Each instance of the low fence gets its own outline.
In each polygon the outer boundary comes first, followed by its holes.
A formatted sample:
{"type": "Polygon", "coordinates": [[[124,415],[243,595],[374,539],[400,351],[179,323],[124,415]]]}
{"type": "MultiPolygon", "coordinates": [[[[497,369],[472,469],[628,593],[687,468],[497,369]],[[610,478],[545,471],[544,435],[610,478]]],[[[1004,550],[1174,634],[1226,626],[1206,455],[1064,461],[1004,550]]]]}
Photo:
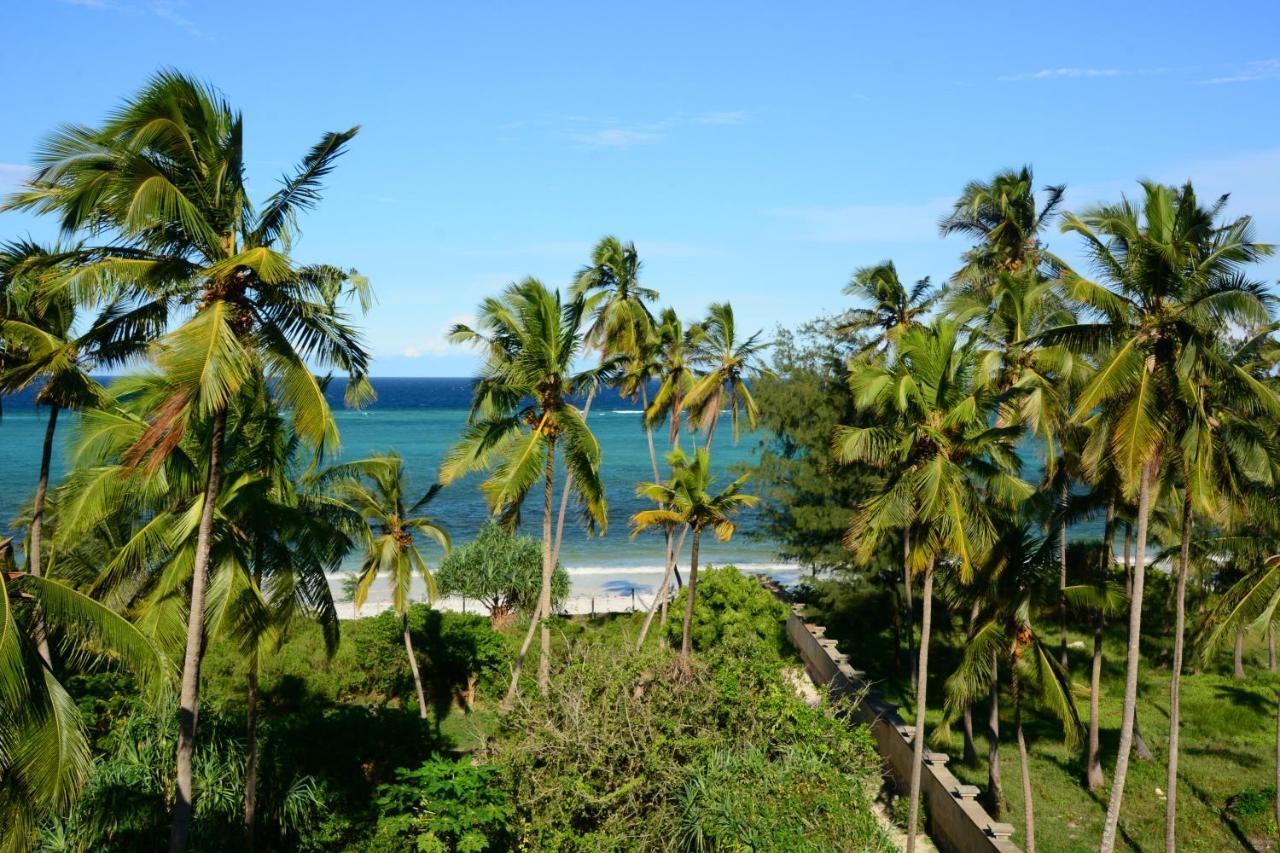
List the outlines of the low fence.
{"type": "MultiPolygon", "coordinates": [[[[836,640],[825,638],[825,627],[811,624],[803,618],[801,605],[792,605],[787,622],[788,635],[800,654],[810,679],[818,686],[829,688],[833,695],[857,698],[849,713],[855,721],[867,725],[892,781],[900,792],[908,793],[912,765],[914,728],[903,721],[894,703],[889,702],[866,681],[865,673],[851,667],[846,655],[838,651],[836,640]]],[[[927,821],[928,834],[939,848],[950,853],[968,853],[972,851],[996,851],[1000,853],[1018,853],[1019,849],[1010,839],[1013,829],[1011,825],[995,821],[976,800],[980,790],[975,786],[962,784],[947,767],[948,755],[925,748],[921,784],[921,794],[927,821]]],[[[761,582],[785,601],[785,593],[777,584],[762,578],[761,582]]]]}

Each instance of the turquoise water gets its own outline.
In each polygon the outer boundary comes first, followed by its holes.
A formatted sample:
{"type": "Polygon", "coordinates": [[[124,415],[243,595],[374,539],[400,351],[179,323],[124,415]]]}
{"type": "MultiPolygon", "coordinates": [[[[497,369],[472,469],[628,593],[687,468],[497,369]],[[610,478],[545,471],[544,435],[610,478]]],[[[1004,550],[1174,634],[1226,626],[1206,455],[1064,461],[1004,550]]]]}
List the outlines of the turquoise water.
{"type": "MultiPolygon", "coordinates": [[[[637,406],[608,393],[595,401],[588,421],[602,446],[602,473],[609,505],[609,526],[603,536],[588,537],[569,508],[561,560],[573,573],[592,573],[601,589],[626,592],[637,581],[635,570],[660,568],[664,559],[662,539],[652,533],[631,539],[628,518],[648,504],[634,496],[636,483],[653,479],[652,468],[637,406]]],[[[394,449],[403,456],[414,492],[425,491],[434,481],[438,464],[465,424],[470,385],[467,379],[374,379],[379,401],[365,411],[335,410],[342,440],[340,459],[355,459],[370,453],[394,449]]],[[[40,448],[47,417],[45,410],[36,411],[28,398],[6,400],[0,424],[0,521],[7,526],[30,498],[37,480],[40,448]]],[[[458,542],[470,539],[489,514],[478,486],[482,478],[474,474],[442,491],[426,511],[445,524],[458,542]]],[[[752,538],[753,516],[743,514],[738,533],[730,543],[703,542],[704,562],[765,565],[775,559],[771,544],[752,538]]],[[[712,462],[724,484],[732,479],[731,467],[748,461],[759,440],[748,433],[734,446],[727,421],[717,433],[712,462]]],[[[74,415],[60,418],[54,463],[55,475],[64,471],[75,431],[74,415]]],[[[525,532],[540,536],[540,502],[535,495],[522,521],[525,532]]],[[[665,429],[655,436],[661,466],[666,436],[665,429]]]]}

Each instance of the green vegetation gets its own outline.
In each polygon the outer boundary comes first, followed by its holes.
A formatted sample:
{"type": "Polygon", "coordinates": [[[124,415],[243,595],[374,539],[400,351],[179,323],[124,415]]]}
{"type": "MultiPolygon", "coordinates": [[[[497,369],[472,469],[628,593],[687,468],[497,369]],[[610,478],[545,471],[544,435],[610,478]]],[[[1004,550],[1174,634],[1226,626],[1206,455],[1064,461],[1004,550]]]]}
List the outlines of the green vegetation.
{"type": "Polygon", "coordinates": [[[962,738],[959,774],[980,784],[989,811],[1017,821],[1024,848],[1146,847],[1162,836],[1166,850],[1260,843],[1280,819],[1280,696],[1274,640],[1280,608],[1280,369],[1275,293],[1250,276],[1274,248],[1255,239],[1251,220],[1199,199],[1193,187],[1142,182],[1135,198],[1065,213],[1063,186],[1036,188],[1030,166],[966,184],[940,230],[973,240],[945,284],[903,283],[891,259],[857,269],[845,290],[858,304],[771,341],[739,328],[730,302],[714,302],[697,321],[657,306],[635,245],[605,236],[564,291],[527,277],[478,305],[476,323],[450,332],[483,356],[467,425],[437,472],[409,472],[395,450],[332,465],[340,436],[316,369],[346,373],[349,406],[369,400],[368,353],[344,306],[370,307],[369,284],[354,270],[293,260],[299,222],[357,130],[325,134],[262,203],[249,201],[243,117],[210,86],[166,70],[94,126],[59,128],[35,152],[35,171],[4,206],[45,216],[62,230],[61,246],[13,242],[0,249],[0,394],[30,388],[48,409],[45,446],[20,542],[0,541],[0,849],[151,849],[303,849],[882,849],[889,845],[870,810],[878,769],[866,734],[796,697],[778,601],[732,568],[698,572],[703,533],[730,538],[738,511],[763,500],[764,533],[815,574],[805,598],[862,665],[897,692],[917,721],[906,823],[908,852],[916,847],[924,744],[962,738]],[[589,421],[591,402],[604,385],[639,403],[653,478],[633,486],[654,505],[631,518],[632,531],[661,530],[667,571],[648,614],[596,621],[556,617],[568,580],[558,561],[571,501],[587,533],[605,535],[608,468],[589,421]],[[450,520],[423,514],[442,489],[480,471],[493,522],[451,556],[450,520]],[[736,443],[742,423],[769,431],[757,467],[720,486],[712,463],[719,420],[727,412],[736,443]],[[355,605],[383,578],[392,588],[390,612],[342,626],[327,579],[356,561],[355,605]],[[485,602],[493,618],[440,613],[410,600],[414,576],[438,597],[427,539],[441,547],[443,588],[485,602]],[[71,471],[51,484],[51,448],[61,410],[78,412],[71,471]],[[540,541],[511,536],[540,485],[540,541]],[[1054,225],[1081,250],[1077,267],[1047,245],[1054,225]],[[1267,674],[1247,674],[1246,649],[1268,638],[1267,674]],[[104,390],[92,371],[138,367],[104,390]],[[1101,521],[1098,541],[1081,541],[1077,522],[1101,521]],[[1234,644],[1231,676],[1215,671],[1227,643],[1234,644]],[[536,691],[522,664],[537,654],[536,691]],[[1006,762],[1021,782],[1005,791],[1006,762]]]}

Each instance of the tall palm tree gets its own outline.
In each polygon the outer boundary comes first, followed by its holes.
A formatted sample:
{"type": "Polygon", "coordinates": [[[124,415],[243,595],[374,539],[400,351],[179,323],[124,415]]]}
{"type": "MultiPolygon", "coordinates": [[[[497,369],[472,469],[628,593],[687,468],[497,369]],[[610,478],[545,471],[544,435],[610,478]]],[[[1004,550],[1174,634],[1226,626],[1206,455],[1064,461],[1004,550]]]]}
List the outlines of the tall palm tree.
{"type": "Polygon", "coordinates": [[[403,640],[418,699],[420,717],[426,720],[428,708],[422,680],[412,645],[408,619],[411,583],[415,575],[423,579],[430,604],[437,599],[436,583],[415,541],[418,535],[433,540],[447,553],[452,545],[448,532],[433,519],[420,513],[439,492],[440,486],[435,484],[420,498],[410,504],[402,457],[393,451],[336,468],[335,473],[349,472],[352,476],[338,483],[334,491],[336,497],[361,516],[364,522],[357,533],[363,554],[355,588],[354,602],[358,610],[365,603],[372,585],[379,576],[385,576],[392,586],[392,609],[401,617],[403,640]]]}
{"type": "Polygon", "coordinates": [[[342,369],[355,379],[348,387],[349,401],[368,398],[367,353],[331,297],[339,283],[353,287],[367,305],[365,280],[332,267],[300,267],[286,253],[297,233],[297,216],[319,202],[319,186],[358,129],[326,134],[260,208],[250,204],[245,179],[242,117],[214,89],[175,72],[164,71],[154,76],[138,94],[117,108],[99,128],[72,126],[56,131],[35,153],[36,174],[8,206],[57,217],[65,234],[107,238],[104,245],[80,247],[57,259],[70,270],[54,276],[48,287],[67,290],[83,301],[123,298],[138,301],[161,301],[190,311],[188,318],[155,344],[155,360],[171,391],[132,452],[134,463],[156,466],[200,420],[209,423],[203,507],[200,515],[180,701],[176,804],[170,850],[186,850],[192,814],[192,773],[204,632],[202,623],[216,498],[220,491],[227,412],[234,395],[259,371],[272,377],[280,404],[291,413],[300,436],[319,452],[337,444],[338,432],[311,364],[342,369]]]}
{"type": "Polygon", "coordinates": [[[1041,239],[1041,233],[1056,214],[1065,192],[1065,186],[1046,186],[1042,202],[1036,195],[1032,168],[1028,165],[1016,170],[1007,170],[997,173],[988,181],[973,181],[967,184],[948,215],[940,221],[940,230],[943,236],[957,234],[973,238],[977,244],[964,255],[965,265],[953,276],[954,292],[962,294],[983,291],[998,271],[1017,273],[1035,268],[1048,260],[1041,239]]]}
{"type": "Polygon", "coordinates": [[[840,318],[838,328],[842,334],[854,334],[865,331],[875,333],[874,337],[862,347],[862,351],[887,348],[907,328],[919,324],[936,302],[940,295],[928,277],[918,280],[909,290],[900,279],[893,260],[887,260],[878,264],[857,269],[844,289],[844,294],[858,297],[871,306],[849,309],[840,318]]]}
{"type": "Polygon", "coordinates": [[[584,298],[588,312],[592,315],[592,322],[585,335],[585,343],[605,355],[627,355],[639,348],[654,319],[645,303],[659,298],[659,293],[640,284],[639,276],[642,265],[633,242],[624,243],[610,235],[601,239],[593,249],[591,263],[579,270],[570,289],[570,296],[584,298]]]}
{"type": "MultiPolygon", "coordinates": [[[[1036,853],[1035,803],[1031,791],[1031,769],[1028,761],[1026,736],[1022,724],[1023,703],[1028,693],[1034,692],[1042,706],[1061,721],[1067,746],[1074,746],[1079,737],[1080,719],[1071,696],[1071,677],[1055,658],[1047,639],[1036,628],[1037,616],[1057,609],[1060,591],[1056,576],[1056,543],[1050,538],[1039,542],[1031,536],[1026,523],[1014,523],[992,553],[992,561],[985,575],[989,580],[980,623],[966,643],[960,666],[947,680],[947,713],[954,716],[966,699],[975,699],[989,693],[996,675],[990,661],[995,657],[1002,658],[1009,673],[1010,696],[1013,703],[1013,723],[1022,780],[1022,802],[1025,837],[1023,848],[1029,853],[1036,853]]],[[[1076,603],[1096,603],[1098,588],[1090,584],[1067,588],[1067,595],[1076,603]]]]}
{"type": "Polygon", "coordinates": [[[692,531],[691,558],[683,625],[679,667],[683,673],[688,673],[691,648],[691,627],[696,598],[696,585],[701,536],[705,529],[711,528],[719,541],[728,541],[736,529],[731,517],[741,509],[755,505],[758,497],[741,492],[749,476],[745,474],[717,492],[713,492],[715,478],[710,469],[709,451],[699,448],[691,460],[677,449],[668,458],[674,474],[669,483],[644,483],[637,488],[637,495],[658,503],[660,508],[638,512],[632,516],[633,535],[656,526],[669,530],[672,526],[685,525],[692,531]]]}
{"type": "Polygon", "coordinates": [[[761,340],[761,332],[756,332],[745,340],[739,340],[732,306],[727,303],[713,303],[708,310],[708,317],[700,324],[701,332],[693,350],[693,363],[707,371],[695,383],[685,396],[684,404],[706,433],[705,449],[710,450],[721,412],[727,406],[731,418],[734,442],[739,439],[740,419],[744,414],[750,428],[755,429],[758,418],[758,409],[747,383],[752,376],[769,374],[769,370],[760,359],[769,343],[761,340]]]}
{"type": "MultiPolygon", "coordinates": [[[[10,357],[0,369],[0,394],[15,393],[38,383],[35,402],[49,407],[38,478],[32,506],[27,547],[27,570],[36,577],[43,575],[43,527],[54,439],[59,414],[63,409],[78,410],[101,403],[106,395],[90,371],[117,366],[140,353],[153,338],[163,332],[164,316],[152,304],[133,311],[122,311],[118,305],[109,305],[87,331],[76,328],[76,304],[63,292],[48,298],[40,291],[38,271],[53,252],[30,242],[19,242],[0,247],[0,338],[10,357]]],[[[47,665],[52,665],[48,643],[41,638],[38,648],[47,665]]]]}
{"type": "MultiPolygon", "coordinates": [[[[1108,411],[1107,450],[1128,498],[1137,498],[1137,534],[1129,624],[1125,697],[1118,756],[1101,844],[1104,853],[1114,848],[1132,741],[1138,677],[1141,616],[1148,531],[1154,491],[1162,475],[1168,475],[1183,438],[1206,448],[1205,434],[1212,431],[1212,416],[1198,403],[1204,377],[1237,383],[1254,391],[1258,402],[1277,412],[1270,392],[1238,365],[1225,362],[1216,351],[1217,340],[1233,323],[1249,329],[1269,319],[1271,298],[1264,288],[1241,275],[1243,267],[1270,253],[1271,247],[1254,242],[1249,218],[1218,222],[1226,197],[1210,208],[1201,207],[1190,184],[1179,189],[1144,181],[1141,202],[1123,201],[1064,218],[1063,230],[1079,234],[1099,277],[1096,282],[1070,270],[1063,271],[1064,284],[1094,320],[1065,326],[1039,336],[1046,345],[1061,344],[1098,358],[1098,368],[1077,397],[1073,418],[1081,423],[1100,409],[1108,411]]],[[[1175,658],[1180,658],[1181,636],[1175,631],[1175,658]]],[[[1183,601],[1178,598],[1178,625],[1182,624],[1183,601]]],[[[1167,825],[1166,846],[1173,843],[1172,827],[1167,825]]],[[[1176,803],[1176,792],[1170,791],[1167,798],[1176,803]]]]}
{"type": "Polygon", "coordinates": [[[1031,495],[1032,488],[1014,475],[1019,463],[1012,446],[1020,431],[1017,427],[990,425],[1003,399],[978,378],[978,354],[974,342],[962,343],[956,323],[941,319],[931,326],[908,329],[902,336],[890,363],[858,362],[849,379],[859,408],[884,415],[876,426],[841,426],[833,437],[840,462],[861,462],[877,468],[884,474],[880,487],[857,508],[846,541],[860,559],[869,560],[884,540],[908,529],[912,534],[906,558],[913,572],[922,575],[922,612],[908,830],[908,851],[914,850],[922,764],[934,575],[940,564],[955,573],[959,583],[970,583],[975,564],[997,539],[996,508],[1013,505],[1031,495]]]}
{"type": "Polygon", "coordinates": [[[569,402],[573,394],[599,380],[602,369],[574,372],[574,361],[583,350],[586,303],[579,297],[564,305],[559,294],[530,277],[508,287],[500,297],[486,299],[479,308],[478,328],[456,325],[450,335],[454,342],[475,344],[487,356],[476,385],[468,424],[459,442],[447,453],[440,470],[440,481],[446,485],[475,470],[493,470],[482,488],[493,511],[510,527],[518,524],[523,502],[540,477],[543,483],[543,574],[538,606],[514,669],[505,704],[509,707],[518,693],[521,665],[536,626],[541,626],[542,655],[539,662],[538,685],[544,696],[549,688],[551,588],[554,565],[552,515],[556,453],[561,450],[566,471],[573,475],[566,483],[581,499],[589,529],[607,527],[607,505],[599,473],[600,449],[581,412],[569,402]]]}

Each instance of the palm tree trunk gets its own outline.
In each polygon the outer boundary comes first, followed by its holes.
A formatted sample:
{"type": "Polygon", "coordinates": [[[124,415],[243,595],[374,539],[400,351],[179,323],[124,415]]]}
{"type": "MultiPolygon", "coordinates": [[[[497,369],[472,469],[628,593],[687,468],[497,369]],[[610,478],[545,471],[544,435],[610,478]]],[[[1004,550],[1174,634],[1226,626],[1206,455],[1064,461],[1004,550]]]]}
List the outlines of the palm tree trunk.
{"type": "Polygon", "coordinates": [[[934,566],[932,558],[925,570],[923,584],[921,633],[918,669],[919,676],[916,692],[916,703],[915,726],[913,736],[913,757],[910,784],[910,806],[907,833],[907,853],[914,853],[919,813],[919,799],[923,762],[928,663],[934,566]]]}
{"type": "Polygon", "coordinates": [[[259,691],[259,658],[256,646],[250,656],[248,671],[248,680],[246,722],[246,754],[243,827],[245,848],[251,853],[255,845],[256,804],[256,793],[258,766],[257,733],[257,718],[259,691]]]}
{"type": "Polygon", "coordinates": [[[188,846],[193,810],[193,764],[199,700],[199,680],[204,648],[204,610],[214,511],[220,489],[223,442],[226,423],[226,410],[214,413],[207,474],[194,557],[185,651],[181,678],[179,728],[176,763],[176,787],[174,813],[170,842],[170,853],[183,853],[188,846]]]}
{"type": "Polygon", "coordinates": [[[1145,740],[1140,727],[1140,719],[1137,708],[1135,706],[1133,737],[1133,750],[1135,757],[1142,761],[1150,762],[1154,760],[1154,754],[1145,740]]]}
{"type": "Polygon", "coordinates": [[[642,648],[656,611],[661,603],[665,614],[665,602],[674,565],[674,559],[672,530],[668,529],[666,533],[666,564],[663,579],[646,616],[636,644],[636,650],[642,648]]]}
{"type": "Polygon", "coordinates": [[[548,448],[544,487],[543,552],[543,569],[539,599],[541,652],[538,670],[538,690],[544,698],[549,693],[550,668],[550,645],[551,641],[549,619],[551,612],[551,588],[556,556],[552,550],[551,532],[554,483],[554,463],[555,451],[554,444],[550,444],[548,448]]]}
{"type": "MultiPolygon", "coordinates": [[[[963,739],[963,762],[967,765],[974,765],[977,761],[977,757],[974,739],[972,705],[971,700],[967,699],[963,702],[962,717],[963,739]]],[[[975,599],[971,608],[967,638],[972,641],[976,631],[981,605],[981,599],[975,599]]]]}
{"type": "Polygon", "coordinates": [[[1064,477],[1060,497],[1060,511],[1062,515],[1059,524],[1059,573],[1060,607],[1061,644],[1060,653],[1060,663],[1063,669],[1067,670],[1069,665],[1068,646],[1068,609],[1065,590],[1067,586],[1067,526],[1066,515],[1070,496],[1068,479],[1064,477]]]}
{"type": "Polygon", "coordinates": [[[1134,559],[1132,596],[1130,600],[1125,689],[1118,754],[1100,847],[1100,853],[1112,853],[1115,847],[1119,816],[1132,746],[1137,697],[1145,559],[1151,498],[1156,472],[1156,460],[1152,459],[1144,464],[1140,477],[1137,541],[1134,559]]]}
{"type": "MultiPolygon", "coordinates": [[[[1105,610],[1099,605],[1094,618],[1093,652],[1090,682],[1089,713],[1089,725],[1086,768],[1086,788],[1091,791],[1100,790],[1106,781],[1102,767],[1100,745],[1100,686],[1103,663],[1103,638],[1105,622],[1105,610]]],[[[1105,592],[1114,558],[1113,552],[1116,510],[1116,500],[1113,495],[1108,504],[1098,582],[1100,591],[1105,592]]]]}
{"type": "MultiPolygon", "coordinates": [[[[554,546],[552,553],[552,567],[559,562],[559,557],[563,535],[567,506],[573,480],[573,474],[567,470],[556,525],[556,532],[554,546]]],[[[589,416],[595,394],[595,388],[593,387],[586,400],[582,415],[584,423],[589,416]]]]}
{"type": "Polygon", "coordinates": [[[1175,853],[1176,823],[1177,778],[1179,752],[1180,704],[1180,681],[1183,663],[1185,624],[1185,598],[1187,578],[1189,567],[1189,553],[1193,515],[1191,494],[1184,484],[1181,538],[1175,599],[1174,649],[1170,685],[1170,730],[1168,743],[1165,830],[1165,853],[1175,853]]]}
{"type": "Polygon", "coordinates": [[[1127,601],[1131,601],[1133,596],[1133,591],[1132,586],[1133,582],[1132,565],[1130,559],[1131,548],[1132,528],[1131,524],[1125,523],[1125,535],[1123,556],[1124,560],[1125,582],[1125,596],[1127,601]]]}
{"type": "Polygon", "coordinates": [[[1233,651],[1233,678],[1237,680],[1245,680],[1246,674],[1243,663],[1243,651],[1245,634],[1243,630],[1238,630],[1235,635],[1235,641],[1233,651]]]}
{"type": "Polygon", "coordinates": [[[514,706],[515,699],[518,694],[520,676],[524,662],[541,618],[541,603],[540,600],[530,618],[530,623],[513,666],[512,678],[507,692],[501,704],[501,709],[504,713],[510,711],[514,706]]]}
{"type": "Polygon", "coordinates": [[[679,663],[680,672],[687,675],[690,669],[689,662],[691,651],[691,632],[696,593],[696,586],[700,545],[701,527],[694,527],[691,549],[691,558],[685,610],[682,629],[682,642],[679,663]]]}
{"type": "Polygon", "coordinates": [[[1028,754],[1022,722],[1021,686],[1015,660],[1010,660],[1011,676],[1011,688],[1014,710],[1015,737],[1018,746],[1024,807],[1025,853],[1035,853],[1035,823],[1028,754]]]}
{"type": "Polygon", "coordinates": [[[1280,828],[1280,702],[1278,702],[1277,710],[1276,751],[1275,778],[1277,794],[1274,806],[1277,825],[1280,828]]]}
{"type": "Polygon", "coordinates": [[[1000,742],[999,686],[998,667],[999,657],[998,652],[992,651],[992,682],[990,687],[987,737],[988,741],[988,766],[987,807],[993,818],[999,818],[1005,809],[1005,800],[1002,784],[999,750],[1000,742]]]}
{"type": "Polygon", "coordinates": [[[412,645],[407,615],[402,617],[403,639],[414,683],[419,706],[420,719],[427,720],[427,704],[421,676],[412,645]]]}
{"type": "Polygon", "coordinates": [[[904,611],[910,673],[910,682],[913,688],[918,684],[917,658],[915,652],[914,608],[911,571],[909,562],[911,547],[910,528],[905,528],[903,532],[903,561],[902,566],[904,590],[904,611]]]}
{"type": "MultiPolygon", "coordinates": [[[[29,536],[28,572],[35,577],[42,577],[42,534],[44,510],[51,465],[52,449],[59,411],[59,405],[51,405],[44,438],[39,476],[33,504],[33,510],[29,536]]],[[[53,667],[50,647],[42,620],[37,613],[34,625],[34,631],[39,655],[47,667],[53,667]]]]}
{"type": "MultiPolygon", "coordinates": [[[[642,414],[643,427],[646,437],[649,455],[653,472],[654,482],[659,482],[660,478],[653,435],[651,427],[648,423],[646,417],[642,414]]],[[[647,389],[642,383],[640,391],[643,410],[647,412],[649,406],[648,402],[647,389]]]]}

